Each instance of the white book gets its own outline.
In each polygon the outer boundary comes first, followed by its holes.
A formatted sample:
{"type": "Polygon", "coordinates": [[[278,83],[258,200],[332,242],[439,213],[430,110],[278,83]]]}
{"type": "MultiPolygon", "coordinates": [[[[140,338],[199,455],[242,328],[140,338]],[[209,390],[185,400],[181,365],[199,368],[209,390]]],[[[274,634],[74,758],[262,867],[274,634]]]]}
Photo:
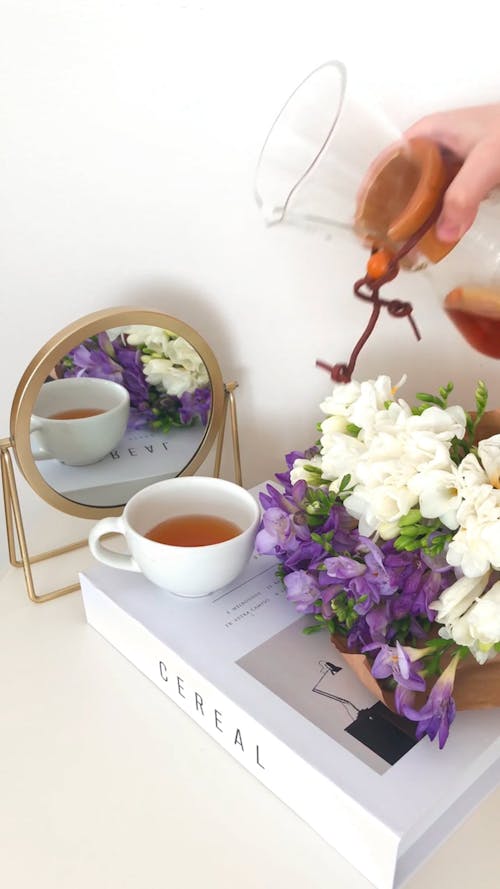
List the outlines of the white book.
{"type": "Polygon", "coordinates": [[[137,575],[97,565],[79,577],[88,623],[146,675],[234,757],[310,825],[379,889],[399,887],[500,781],[500,715],[498,710],[460,712],[453,723],[447,744],[442,751],[426,738],[416,744],[409,723],[395,719],[354,677],[324,631],[308,636],[302,632],[312,619],[299,616],[284,595],[281,583],[275,576],[277,562],[270,556],[254,556],[244,573],[234,583],[203,599],[179,599],[137,575]]]}

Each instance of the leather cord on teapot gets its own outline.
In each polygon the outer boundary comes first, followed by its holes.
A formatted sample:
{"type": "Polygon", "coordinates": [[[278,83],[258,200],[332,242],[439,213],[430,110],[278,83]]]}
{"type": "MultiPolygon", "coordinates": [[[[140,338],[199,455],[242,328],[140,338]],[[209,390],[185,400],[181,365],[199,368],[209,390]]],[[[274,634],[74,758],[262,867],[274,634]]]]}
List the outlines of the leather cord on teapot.
{"type": "Polygon", "coordinates": [[[442,209],[442,196],[426,220],[402,246],[397,252],[391,255],[384,251],[375,248],[369,261],[366,276],[354,283],[353,293],[359,298],[372,303],[372,310],[368,323],[353,349],[348,363],[339,363],[332,365],[320,360],[316,360],[316,366],[328,371],[332,380],[338,383],[347,383],[351,381],[353,372],[360,353],[373,331],[379,318],[382,307],[386,308],[390,315],[400,318],[407,317],[418,340],[422,339],[412,314],[413,310],[412,304],[395,299],[387,300],[380,297],[380,290],[383,285],[393,280],[399,272],[400,262],[417,244],[426,233],[436,222],[442,209]],[[382,264],[386,266],[380,269],[380,274],[370,273],[370,266],[372,259],[383,252],[388,260],[382,264]]]}

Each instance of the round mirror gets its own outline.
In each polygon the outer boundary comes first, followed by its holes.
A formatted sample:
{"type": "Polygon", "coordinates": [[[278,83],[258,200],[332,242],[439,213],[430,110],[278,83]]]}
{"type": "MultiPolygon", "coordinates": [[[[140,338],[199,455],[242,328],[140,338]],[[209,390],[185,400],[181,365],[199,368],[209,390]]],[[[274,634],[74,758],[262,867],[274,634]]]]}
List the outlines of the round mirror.
{"type": "Polygon", "coordinates": [[[224,384],[214,353],[197,332],[179,320],[155,310],[125,307],[99,311],[83,318],[56,334],[36,355],[24,373],[15,394],[11,414],[11,437],[19,468],[33,489],[51,505],[74,516],[93,518],[120,513],[128,499],[141,488],[164,478],[193,473],[206,457],[223,420],[224,384]]]}

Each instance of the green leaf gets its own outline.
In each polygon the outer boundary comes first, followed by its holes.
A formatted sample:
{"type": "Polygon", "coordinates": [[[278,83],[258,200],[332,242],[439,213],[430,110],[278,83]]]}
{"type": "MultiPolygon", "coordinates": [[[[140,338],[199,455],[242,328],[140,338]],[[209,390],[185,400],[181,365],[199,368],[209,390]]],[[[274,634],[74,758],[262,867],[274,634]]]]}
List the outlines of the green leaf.
{"type": "Polygon", "coordinates": [[[316,527],[320,527],[324,522],[324,516],[320,516],[308,515],[307,518],[307,525],[311,528],[316,527]]]}
{"type": "Polygon", "coordinates": [[[417,507],[409,511],[399,522],[400,529],[401,528],[411,525],[420,520],[422,516],[420,511],[417,507]]]}
{"type": "Polygon", "coordinates": [[[339,486],[339,493],[345,490],[350,483],[351,481],[351,476],[350,474],[346,474],[342,479],[339,486]]]}
{"type": "Polygon", "coordinates": [[[412,538],[422,537],[428,533],[428,529],[417,524],[415,525],[409,525],[404,527],[404,535],[405,539],[412,538]]]}
{"type": "Polygon", "coordinates": [[[347,423],[346,430],[347,434],[351,436],[356,437],[358,436],[360,431],[361,431],[361,427],[360,427],[353,423],[347,423]]]}
{"type": "Polygon", "coordinates": [[[438,638],[433,638],[426,640],[425,647],[429,647],[436,650],[443,651],[448,648],[453,644],[453,640],[444,639],[440,637],[438,638]]]}
{"type": "Polygon", "coordinates": [[[436,405],[442,408],[444,405],[443,400],[435,396],[428,393],[417,393],[416,396],[417,399],[427,405],[436,405]]]}
{"type": "Polygon", "coordinates": [[[458,646],[457,652],[459,656],[460,660],[462,660],[469,656],[471,656],[471,652],[469,648],[466,646],[458,646]]]}
{"type": "Polygon", "coordinates": [[[442,398],[446,400],[449,395],[453,390],[454,387],[452,382],[449,382],[446,387],[442,387],[439,389],[439,393],[442,398]]]}
{"type": "Polygon", "coordinates": [[[313,475],[317,475],[319,478],[321,475],[321,468],[317,466],[315,466],[311,464],[304,464],[304,470],[313,475]]]}
{"type": "Polygon", "coordinates": [[[411,552],[415,551],[421,548],[421,541],[417,539],[418,540],[407,540],[405,547],[405,551],[411,552]]]}

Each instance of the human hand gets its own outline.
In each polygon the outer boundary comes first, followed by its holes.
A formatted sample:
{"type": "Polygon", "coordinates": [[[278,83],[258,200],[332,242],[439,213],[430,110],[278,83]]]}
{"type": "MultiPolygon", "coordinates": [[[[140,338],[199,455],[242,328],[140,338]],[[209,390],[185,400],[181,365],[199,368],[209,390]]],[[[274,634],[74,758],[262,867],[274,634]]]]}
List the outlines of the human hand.
{"type": "Polygon", "coordinates": [[[464,163],[445,193],[442,211],[436,229],[439,239],[445,242],[456,241],[468,230],[474,221],[481,202],[495,186],[500,185],[500,103],[470,107],[431,114],[418,121],[406,131],[405,136],[411,138],[429,138],[450,151],[464,163]]]}

